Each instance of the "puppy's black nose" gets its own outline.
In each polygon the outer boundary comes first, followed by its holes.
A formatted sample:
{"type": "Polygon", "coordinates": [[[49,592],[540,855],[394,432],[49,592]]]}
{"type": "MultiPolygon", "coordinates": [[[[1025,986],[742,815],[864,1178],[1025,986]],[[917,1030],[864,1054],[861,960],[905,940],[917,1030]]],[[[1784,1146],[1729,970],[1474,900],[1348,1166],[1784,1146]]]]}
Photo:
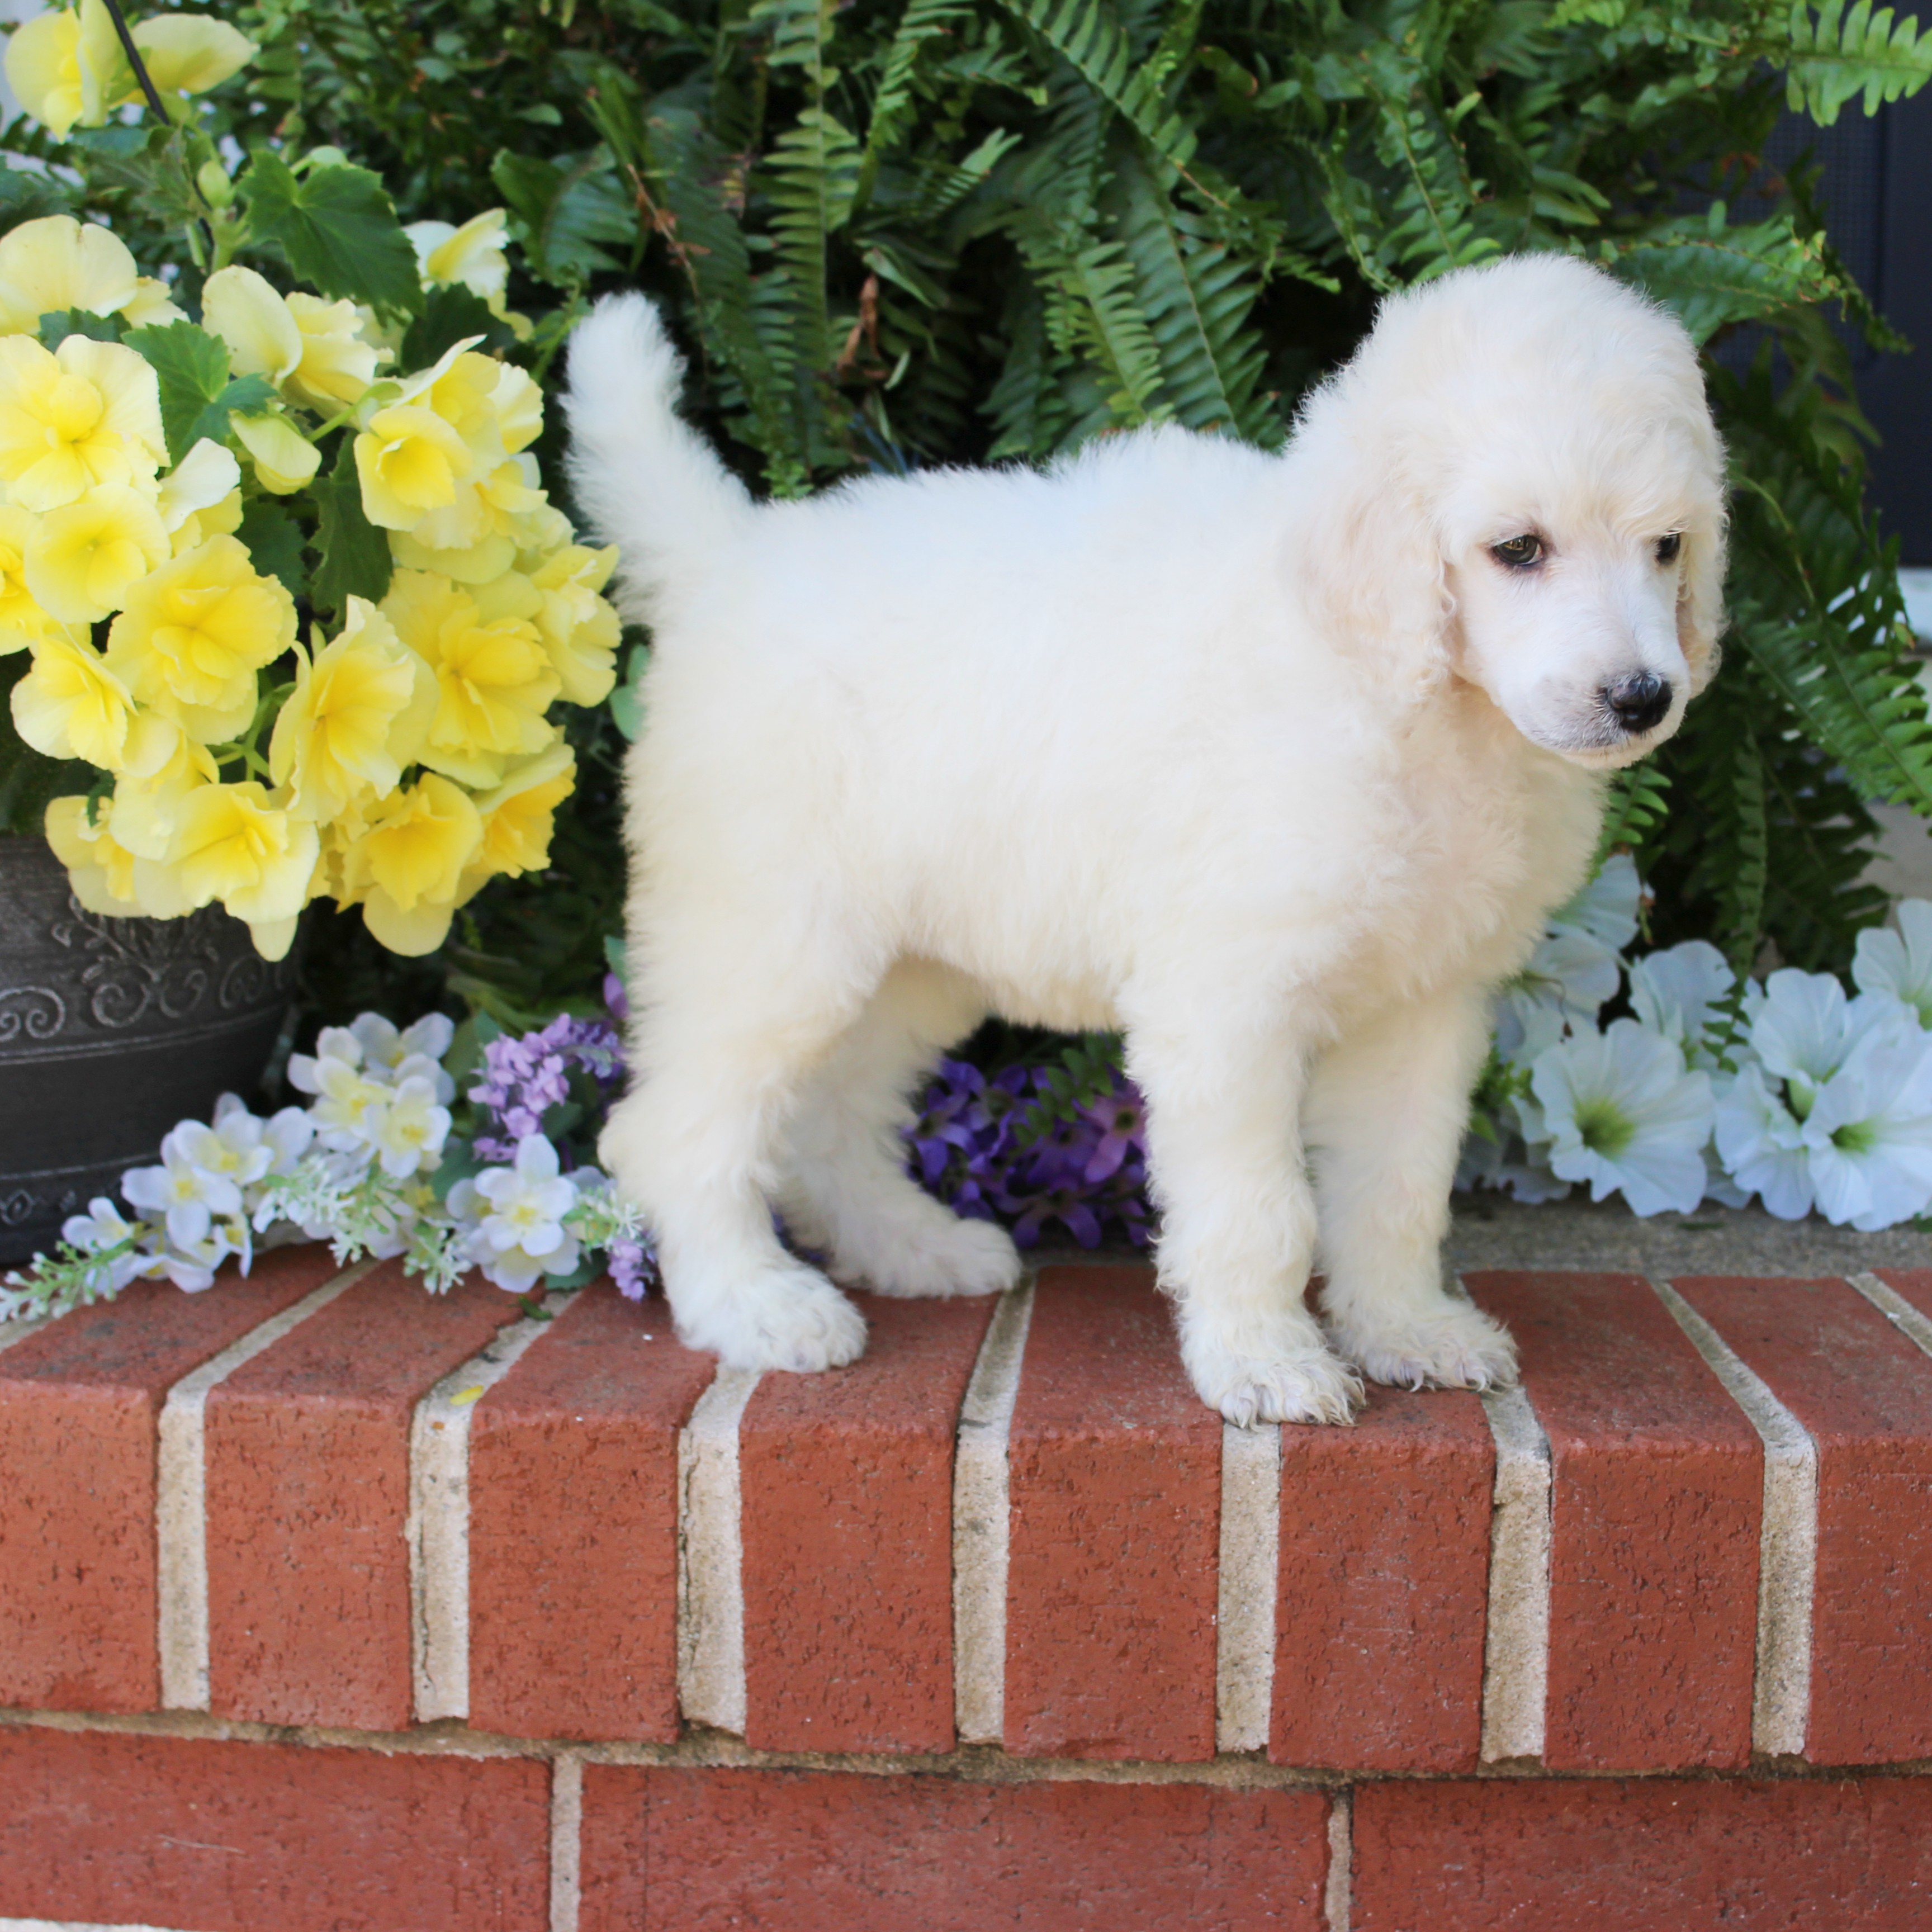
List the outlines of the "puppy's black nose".
{"type": "Polygon", "coordinates": [[[1672,686],[1667,680],[1648,671],[1622,677],[1604,687],[1600,694],[1605,704],[1626,730],[1635,734],[1648,730],[1661,721],[1670,710],[1672,698],[1672,686]]]}

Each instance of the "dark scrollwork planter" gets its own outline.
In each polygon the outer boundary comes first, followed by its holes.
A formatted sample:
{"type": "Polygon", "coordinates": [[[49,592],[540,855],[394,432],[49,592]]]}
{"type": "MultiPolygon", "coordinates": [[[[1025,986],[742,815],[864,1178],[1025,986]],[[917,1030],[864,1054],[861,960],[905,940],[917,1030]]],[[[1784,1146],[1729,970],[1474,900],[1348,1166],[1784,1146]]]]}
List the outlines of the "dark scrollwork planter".
{"type": "Polygon", "coordinates": [[[272,964],[258,957],[246,926],[213,905],[180,920],[114,919],[85,910],[71,896],[64,870],[40,838],[0,836],[0,1262],[16,1262],[52,1246],[63,1220],[97,1194],[115,1196],[124,1169],[154,1160],[161,1138],[182,1118],[206,1118],[218,1095],[230,1090],[253,1100],[291,1001],[293,958],[272,964]]]}

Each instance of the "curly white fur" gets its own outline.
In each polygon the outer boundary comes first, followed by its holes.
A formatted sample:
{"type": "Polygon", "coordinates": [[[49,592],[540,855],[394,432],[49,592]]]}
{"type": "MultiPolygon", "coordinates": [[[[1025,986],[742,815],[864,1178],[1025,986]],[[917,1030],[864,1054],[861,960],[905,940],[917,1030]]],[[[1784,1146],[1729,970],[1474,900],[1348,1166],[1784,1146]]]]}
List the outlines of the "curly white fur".
{"type": "Polygon", "coordinates": [[[1346,1420],[1370,1377],[1481,1387],[1514,1376],[1508,1336],[1442,1284],[1438,1253],[1469,1090],[1484,1052],[1489,997],[1582,876],[1598,832],[1604,768],[1630,761],[1666,736],[1714,666],[1724,546],[1721,457],[1692,345],[1675,322],[1596,269],[1549,256],[1458,273],[1389,301],[1356,358],[1312,398],[1282,455],[1166,427],[1104,440],[1057,466],[860,480],[811,500],[757,506],[674,412],[682,369],[650,305],[633,296],[602,304],[572,340],[569,410],[579,502],[622,555],[628,607],[655,627],[645,729],[628,772],[634,1082],[602,1139],[605,1162],[653,1226],[680,1334],[736,1366],[816,1369],[854,1359],[866,1336],[856,1309],[776,1238],[770,1205],[844,1277],[899,1294],[992,1292],[1016,1279],[1018,1258],[998,1230],[950,1216],[905,1177],[896,1135],[922,1072],[988,1012],[1066,1029],[1120,1028],[1148,1104],[1161,1265],[1196,1388],[1230,1420],[1346,1420]],[[1606,694],[1642,672],[1671,686],[1668,714],[1646,730],[1618,719],[1606,694]],[[1534,535],[1541,561],[1512,569],[1492,547],[1534,535]],[[1325,1334],[1303,1300],[1313,1265],[1326,1270],[1325,1334]]]}

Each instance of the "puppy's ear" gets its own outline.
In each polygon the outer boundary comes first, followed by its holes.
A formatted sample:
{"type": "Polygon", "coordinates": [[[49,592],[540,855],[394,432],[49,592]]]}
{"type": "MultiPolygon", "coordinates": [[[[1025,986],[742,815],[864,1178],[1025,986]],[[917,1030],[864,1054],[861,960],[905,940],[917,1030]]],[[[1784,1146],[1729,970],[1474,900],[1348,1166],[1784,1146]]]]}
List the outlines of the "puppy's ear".
{"type": "Polygon", "coordinates": [[[1376,461],[1369,449],[1348,449],[1341,464],[1308,466],[1319,483],[1306,494],[1289,553],[1297,584],[1314,620],[1336,646],[1368,667],[1403,701],[1420,700],[1442,682],[1450,669],[1450,625],[1454,612],[1439,533],[1424,506],[1424,495],[1395,464],[1376,461]]]}
{"type": "Polygon", "coordinates": [[[1726,544],[1724,526],[1720,520],[1685,533],[1685,562],[1681,580],[1677,612],[1677,634],[1689,669],[1691,697],[1700,694],[1715,675],[1722,658],[1719,640],[1725,622],[1723,594],[1726,571],[1726,544]]]}

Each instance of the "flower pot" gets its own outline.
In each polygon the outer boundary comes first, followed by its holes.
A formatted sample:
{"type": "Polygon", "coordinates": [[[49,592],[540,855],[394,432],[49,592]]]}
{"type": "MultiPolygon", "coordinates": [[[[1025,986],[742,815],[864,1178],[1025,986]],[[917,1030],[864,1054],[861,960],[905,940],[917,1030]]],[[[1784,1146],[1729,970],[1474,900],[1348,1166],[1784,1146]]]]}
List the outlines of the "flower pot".
{"type": "Polygon", "coordinates": [[[247,927],[213,905],[179,920],[113,919],[84,910],[72,896],[64,870],[41,838],[0,836],[0,1262],[16,1262],[52,1246],[64,1219],[97,1194],[114,1195],[125,1168],[154,1160],[160,1139],[182,1118],[206,1118],[223,1090],[251,1096],[262,1076],[292,1000],[294,959],[267,963],[256,953],[247,927]]]}

